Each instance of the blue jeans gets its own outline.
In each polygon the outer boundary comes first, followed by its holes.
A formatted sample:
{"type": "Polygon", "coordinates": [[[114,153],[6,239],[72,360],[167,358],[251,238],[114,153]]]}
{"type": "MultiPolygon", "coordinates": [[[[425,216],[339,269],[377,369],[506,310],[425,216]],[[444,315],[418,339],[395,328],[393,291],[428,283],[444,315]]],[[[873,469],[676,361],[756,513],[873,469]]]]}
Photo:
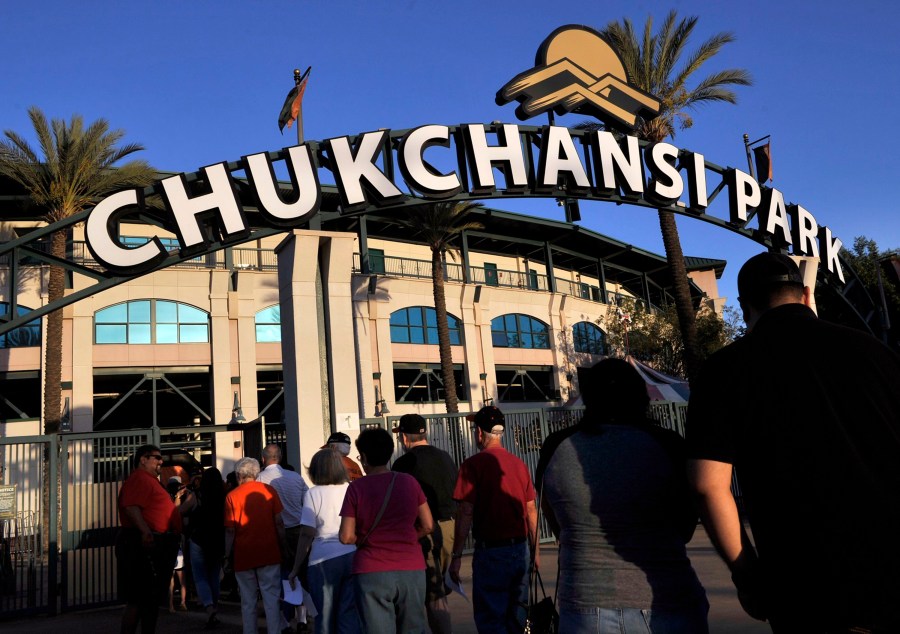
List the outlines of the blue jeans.
{"type": "Polygon", "coordinates": [[[221,558],[206,562],[202,548],[193,542],[189,540],[189,553],[190,563],[198,598],[204,607],[218,605],[221,571],[221,558]]]}
{"type": "Polygon", "coordinates": [[[335,633],[340,634],[359,634],[362,630],[359,613],[357,608],[355,583],[351,571],[355,553],[351,552],[341,556],[326,560],[308,567],[309,592],[318,612],[315,622],[315,634],[335,633]]]}
{"type": "Polygon", "coordinates": [[[560,616],[559,627],[559,634],[708,634],[707,618],[708,605],[700,606],[694,610],[670,611],[629,608],[569,608],[559,605],[560,616]]]}
{"type": "Polygon", "coordinates": [[[492,548],[480,548],[475,551],[472,562],[473,578],[473,590],[472,595],[475,623],[479,634],[519,634],[524,630],[525,618],[525,605],[528,599],[528,580],[530,563],[529,548],[527,542],[515,545],[492,548]]]}
{"type": "Polygon", "coordinates": [[[364,631],[368,634],[424,634],[426,630],[425,595],[425,570],[362,573],[356,575],[356,599],[363,622],[364,631]]]}

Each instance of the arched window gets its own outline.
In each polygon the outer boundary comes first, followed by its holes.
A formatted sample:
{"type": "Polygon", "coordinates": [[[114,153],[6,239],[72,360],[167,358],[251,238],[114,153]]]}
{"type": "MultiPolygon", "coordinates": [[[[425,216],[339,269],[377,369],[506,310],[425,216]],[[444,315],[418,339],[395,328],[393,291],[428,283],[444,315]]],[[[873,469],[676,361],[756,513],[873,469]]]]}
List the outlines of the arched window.
{"type": "Polygon", "coordinates": [[[209,343],[209,314],[195,307],[174,301],[149,299],[124,302],[95,312],[95,344],[152,344],[209,343]]]}
{"type": "Polygon", "coordinates": [[[606,349],[605,336],[602,330],[596,325],[590,322],[578,322],[572,327],[573,337],[574,352],[601,355],[606,354],[606,349]]]}
{"type": "MultiPolygon", "coordinates": [[[[435,308],[423,306],[415,306],[392,312],[390,318],[391,343],[438,344],[437,323],[435,308]]],[[[461,345],[460,321],[448,313],[448,325],[451,345],[461,345]]]]}
{"type": "Polygon", "coordinates": [[[276,343],[281,342],[281,330],[280,305],[273,305],[257,312],[255,316],[256,336],[257,343],[276,343]]]}
{"type": "Polygon", "coordinates": [[[550,349],[548,325],[534,318],[521,314],[508,314],[494,318],[491,323],[493,347],[536,349],[550,349]]]}
{"type": "MultiPolygon", "coordinates": [[[[33,347],[40,346],[41,340],[41,330],[40,317],[27,323],[19,327],[0,335],[0,349],[4,349],[22,347],[33,347]]],[[[0,317],[4,317],[8,315],[9,311],[9,304],[6,302],[0,302],[0,317]]],[[[19,305],[16,310],[17,316],[25,315],[33,309],[19,305]]]]}

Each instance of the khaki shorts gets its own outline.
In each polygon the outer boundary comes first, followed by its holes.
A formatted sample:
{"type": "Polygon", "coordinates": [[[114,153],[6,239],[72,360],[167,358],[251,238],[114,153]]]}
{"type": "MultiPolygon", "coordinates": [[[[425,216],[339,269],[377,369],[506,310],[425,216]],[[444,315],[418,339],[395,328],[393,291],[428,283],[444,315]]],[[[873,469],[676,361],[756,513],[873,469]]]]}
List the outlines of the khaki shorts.
{"type": "Polygon", "coordinates": [[[450,591],[444,583],[445,574],[450,565],[454,542],[455,520],[435,521],[433,532],[420,540],[426,565],[426,601],[430,602],[449,595],[450,591]]]}

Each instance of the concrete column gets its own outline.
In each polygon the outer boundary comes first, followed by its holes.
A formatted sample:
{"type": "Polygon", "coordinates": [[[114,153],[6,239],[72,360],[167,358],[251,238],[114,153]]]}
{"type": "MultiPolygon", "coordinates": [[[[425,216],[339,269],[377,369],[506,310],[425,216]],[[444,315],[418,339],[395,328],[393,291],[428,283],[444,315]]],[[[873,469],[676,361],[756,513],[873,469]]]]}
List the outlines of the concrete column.
{"type": "MultiPolygon", "coordinates": [[[[357,345],[353,332],[354,324],[351,280],[355,235],[350,233],[332,233],[320,241],[320,263],[326,305],[325,316],[325,327],[329,351],[328,366],[331,406],[331,431],[340,431],[355,437],[359,429],[359,397],[357,377],[359,373],[357,345]]],[[[313,456],[311,452],[304,464],[313,456]]]]}
{"type": "Polygon", "coordinates": [[[70,405],[70,413],[73,432],[88,432],[93,430],[93,316],[92,312],[94,301],[81,301],[72,305],[73,313],[69,328],[65,329],[72,334],[72,361],[70,378],[66,378],[65,373],[63,380],[72,382],[70,405]]]}
{"type": "Polygon", "coordinates": [[[231,363],[231,329],[229,321],[228,296],[229,272],[224,270],[209,272],[210,340],[211,376],[211,384],[213,392],[213,406],[211,414],[213,424],[226,424],[231,418],[234,397],[232,393],[240,388],[236,385],[232,386],[231,379],[232,374],[231,363]]]}
{"type": "Polygon", "coordinates": [[[354,290],[353,307],[354,337],[356,342],[359,371],[357,378],[358,402],[359,413],[362,418],[373,416],[375,409],[375,401],[372,378],[375,367],[372,352],[374,343],[372,338],[377,336],[374,327],[374,321],[371,317],[370,310],[370,304],[375,304],[368,292],[368,276],[357,276],[353,281],[354,290]]]}
{"type": "Polygon", "coordinates": [[[341,432],[358,425],[358,398],[356,378],[356,353],[354,340],[350,283],[354,235],[346,233],[295,230],[277,247],[279,296],[282,321],[282,353],[284,373],[285,426],[288,439],[288,461],[299,467],[308,464],[312,456],[324,442],[330,430],[326,420],[327,414],[341,432]],[[323,374],[321,360],[322,343],[318,323],[320,311],[324,312],[325,334],[329,344],[327,371],[323,374]],[[316,285],[321,260],[322,297],[317,297],[316,285]],[[323,391],[323,382],[331,389],[323,391]]]}

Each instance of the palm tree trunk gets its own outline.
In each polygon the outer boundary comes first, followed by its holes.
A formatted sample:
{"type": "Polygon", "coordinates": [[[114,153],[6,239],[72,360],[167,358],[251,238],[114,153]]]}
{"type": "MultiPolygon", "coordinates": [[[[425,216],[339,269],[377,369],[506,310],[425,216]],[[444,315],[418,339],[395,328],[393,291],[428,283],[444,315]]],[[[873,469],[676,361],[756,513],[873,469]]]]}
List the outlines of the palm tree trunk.
{"type": "Polygon", "coordinates": [[[442,377],[444,386],[444,399],[447,413],[458,413],[458,402],[450,341],[444,284],[444,275],[441,249],[432,249],[432,275],[433,289],[442,377]]]}
{"type": "Polygon", "coordinates": [[[696,323],[696,317],[690,294],[689,280],[674,214],[663,210],[658,210],[659,222],[670,273],[673,281],[673,295],[683,343],[683,351],[685,374],[689,380],[694,378],[699,369],[700,359],[696,323]]]}
{"type": "MultiPolygon", "coordinates": [[[[61,379],[63,324],[63,314],[61,309],[48,313],[45,349],[44,388],[44,434],[58,434],[61,418],[61,379]]],[[[65,270],[57,266],[51,266],[49,271],[48,292],[48,302],[51,303],[63,297],[65,285],[65,270]]],[[[57,231],[51,235],[51,255],[65,260],[66,252],[66,235],[64,231],[57,231]]]]}

